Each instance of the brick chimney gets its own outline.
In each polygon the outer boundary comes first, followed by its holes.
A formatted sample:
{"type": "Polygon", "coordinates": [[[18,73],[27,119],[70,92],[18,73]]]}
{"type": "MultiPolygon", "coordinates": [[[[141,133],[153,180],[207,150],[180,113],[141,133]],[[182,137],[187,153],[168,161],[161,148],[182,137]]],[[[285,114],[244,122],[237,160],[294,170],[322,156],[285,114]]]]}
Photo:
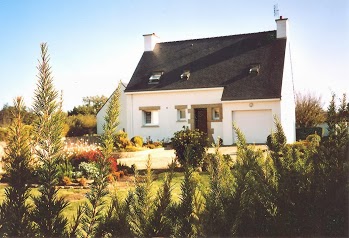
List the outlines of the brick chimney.
{"type": "Polygon", "coordinates": [[[275,22],[276,20],[277,30],[277,38],[287,38],[288,32],[288,18],[284,18],[281,16],[280,15],[280,19],[276,19],[275,22]]]}
{"type": "Polygon", "coordinates": [[[159,37],[154,34],[156,33],[151,33],[153,34],[147,34],[143,35],[144,39],[144,51],[153,51],[154,48],[157,42],[158,44],[159,40],[159,37]]]}

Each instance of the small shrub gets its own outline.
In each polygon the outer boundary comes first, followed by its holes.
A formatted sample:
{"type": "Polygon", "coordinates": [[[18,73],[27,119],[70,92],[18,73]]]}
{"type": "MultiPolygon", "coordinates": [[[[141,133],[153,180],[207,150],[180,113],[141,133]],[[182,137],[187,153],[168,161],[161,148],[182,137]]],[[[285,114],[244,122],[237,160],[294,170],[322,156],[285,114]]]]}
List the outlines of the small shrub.
{"type": "Polygon", "coordinates": [[[154,144],[147,144],[146,147],[150,149],[155,149],[156,148],[154,144]]]}
{"type": "Polygon", "coordinates": [[[205,148],[208,144],[208,139],[205,133],[198,130],[191,130],[187,127],[182,129],[182,130],[174,133],[174,137],[172,139],[172,144],[174,149],[178,160],[182,167],[187,164],[194,168],[201,167],[203,162],[204,157],[206,152],[205,148]],[[190,159],[190,161],[186,161],[186,157],[190,159]],[[190,156],[186,155],[190,152],[190,156]]]}
{"type": "Polygon", "coordinates": [[[68,186],[72,184],[71,179],[69,177],[65,176],[62,178],[62,185],[68,186]]]}
{"type": "Polygon", "coordinates": [[[90,179],[93,179],[97,177],[99,173],[99,171],[97,167],[96,167],[94,163],[90,163],[83,162],[79,165],[79,169],[82,171],[83,176],[85,176],[90,179]]]}
{"type": "Polygon", "coordinates": [[[71,163],[75,168],[79,167],[79,166],[82,162],[89,163],[96,162],[102,155],[100,151],[98,150],[91,150],[87,151],[84,151],[72,156],[71,159],[71,163]]]}
{"type": "Polygon", "coordinates": [[[83,177],[79,179],[78,182],[80,186],[85,186],[83,187],[87,186],[87,179],[83,177]]]}
{"type": "Polygon", "coordinates": [[[143,138],[140,136],[136,136],[132,138],[131,141],[134,145],[138,147],[142,147],[143,145],[143,138]]]}
{"type": "Polygon", "coordinates": [[[117,159],[113,157],[110,157],[108,160],[110,164],[110,169],[111,171],[109,172],[116,172],[118,170],[117,163],[117,159]]]}
{"type": "Polygon", "coordinates": [[[115,179],[114,174],[110,174],[107,176],[107,180],[110,184],[111,183],[115,182],[115,179]]]}
{"type": "Polygon", "coordinates": [[[124,131],[119,131],[115,136],[114,141],[114,145],[118,150],[122,150],[129,146],[132,146],[132,144],[128,137],[127,133],[123,132],[124,131]]]}
{"type": "Polygon", "coordinates": [[[153,143],[156,148],[158,148],[163,147],[163,143],[160,141],[156,141],[154,142],[153,143]]]}
{"type": "Polygon", "coordinates": [[[320,136],[316,134],[312,134],[312,135],[307,136],[306,141],[310,143],[315,145],[319,145],[321,140],[321,137],[320,136]]]}

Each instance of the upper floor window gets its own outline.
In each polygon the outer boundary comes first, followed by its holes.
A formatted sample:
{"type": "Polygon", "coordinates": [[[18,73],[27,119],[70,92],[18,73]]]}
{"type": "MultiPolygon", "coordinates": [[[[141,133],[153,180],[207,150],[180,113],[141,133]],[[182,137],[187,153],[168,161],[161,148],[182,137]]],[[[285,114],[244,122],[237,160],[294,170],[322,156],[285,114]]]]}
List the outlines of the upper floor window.
{"type": "Polygon", "coordinates": [[[184,70],[182,74],[181,75],[181,79],[189,80],[190,75],[190,71],[188,70],[184,70]]]}
{"type": "Polygon", "coordinates": [[[163,74],[163,72],[154,72],[150,77],[148,83],[149,84],[158,84],[160,81],[160,79],[163,74]]]}

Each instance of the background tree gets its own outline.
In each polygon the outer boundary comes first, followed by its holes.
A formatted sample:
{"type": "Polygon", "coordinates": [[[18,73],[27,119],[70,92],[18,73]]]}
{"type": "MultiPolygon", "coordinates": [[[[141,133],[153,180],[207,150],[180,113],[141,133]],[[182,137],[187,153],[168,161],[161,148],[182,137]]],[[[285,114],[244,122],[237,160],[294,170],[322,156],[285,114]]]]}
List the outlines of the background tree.
{"type": "MultiPolygon", "coordinates": [[[[14,106],[10,106],[7,104],[6,103],[0,111],[0,126],[5,127],[10,125],[13,119],[13,116],[12,111],[16,109],[15,108],[14,106]]],[[[21,119],[24,125],[30,125],[33,123],[35,115],[31,110],[25,107],[23,108],[22,109],[22,114],[21,119]]]]}
{"type": "Polygon", "coordinates": [[[0,229],[1,236],[20,237],[29,237],[33,236],[33,227],[30,218],[30,211],[32,207],[28,202],[30,187],[29,187],[31,175],[30,163],[31,159],[30,140],[28,133],[24,129],[24,125],[22,121],[24,106],[23,99],[19,97],[14,101],[13,114],[13,119],[12,124],[9,129],[8,146],[6,149],[6,170],[8,177],[8,187],[5,188],[5,199],[0,208],[1,212],[0,219],[2,226],[0,229]]]}
{"type": "Polygon", "coordinates": [[[68,116],[81,114],[84,115],[96,115],[97,113],[106,102],[109,99],[103,95],[102,96],[96,95],[98,96],[91,96],[83,97],[83,105],[77,106],[72,109],[74,110],[68,111],[68,116]]]}
{"type": "Polygon", "coordinates": [[[61,197],[57,197],[58,190],[57,186],[59,182],[59,165],[63,155],[62,134],[63,124],[61,104],[58,100],[58,93],[55,89],[53,83],[53,79],[49,62],[48,48],[46,43],[40,44],[41,54],[38,67],[38,78],[37,87],[34,93],[34,97],[33,110],[36,115],[36,119],[34,123],[34,137],[35,153],[39,163],[38,175],[40,185],[39,190],[40,194],[33,198],[35,206],[33,214],[33,219],[37,226],[39,235],[47,237],[60,237],[64,235],[67,224],[67,220],[62,214],[63,209],[69,204],[61,197]]]}
{"type": "Polygon", "coordinates": [[[309,93],[305,94],[297,93],[296,96],[296,126],[299,127],[313,127],[324,122],[325,120],[325,114],[323,108],[323,104],[320,96],[317,96],[313,94],[309,93]]]}

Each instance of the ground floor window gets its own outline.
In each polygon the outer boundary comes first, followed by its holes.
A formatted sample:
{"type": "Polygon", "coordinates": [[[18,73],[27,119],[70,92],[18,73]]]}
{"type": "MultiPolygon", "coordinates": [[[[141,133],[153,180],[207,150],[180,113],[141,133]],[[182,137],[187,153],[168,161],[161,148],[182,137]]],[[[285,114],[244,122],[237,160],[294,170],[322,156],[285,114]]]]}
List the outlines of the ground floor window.
{"type": "Polygon", "coordinates": [[[158,111],[143,111],[143,125],[145,126],[149,126],[158,125],[159,123],[159,118],[158,114],[159,115],[158,111]]]}

